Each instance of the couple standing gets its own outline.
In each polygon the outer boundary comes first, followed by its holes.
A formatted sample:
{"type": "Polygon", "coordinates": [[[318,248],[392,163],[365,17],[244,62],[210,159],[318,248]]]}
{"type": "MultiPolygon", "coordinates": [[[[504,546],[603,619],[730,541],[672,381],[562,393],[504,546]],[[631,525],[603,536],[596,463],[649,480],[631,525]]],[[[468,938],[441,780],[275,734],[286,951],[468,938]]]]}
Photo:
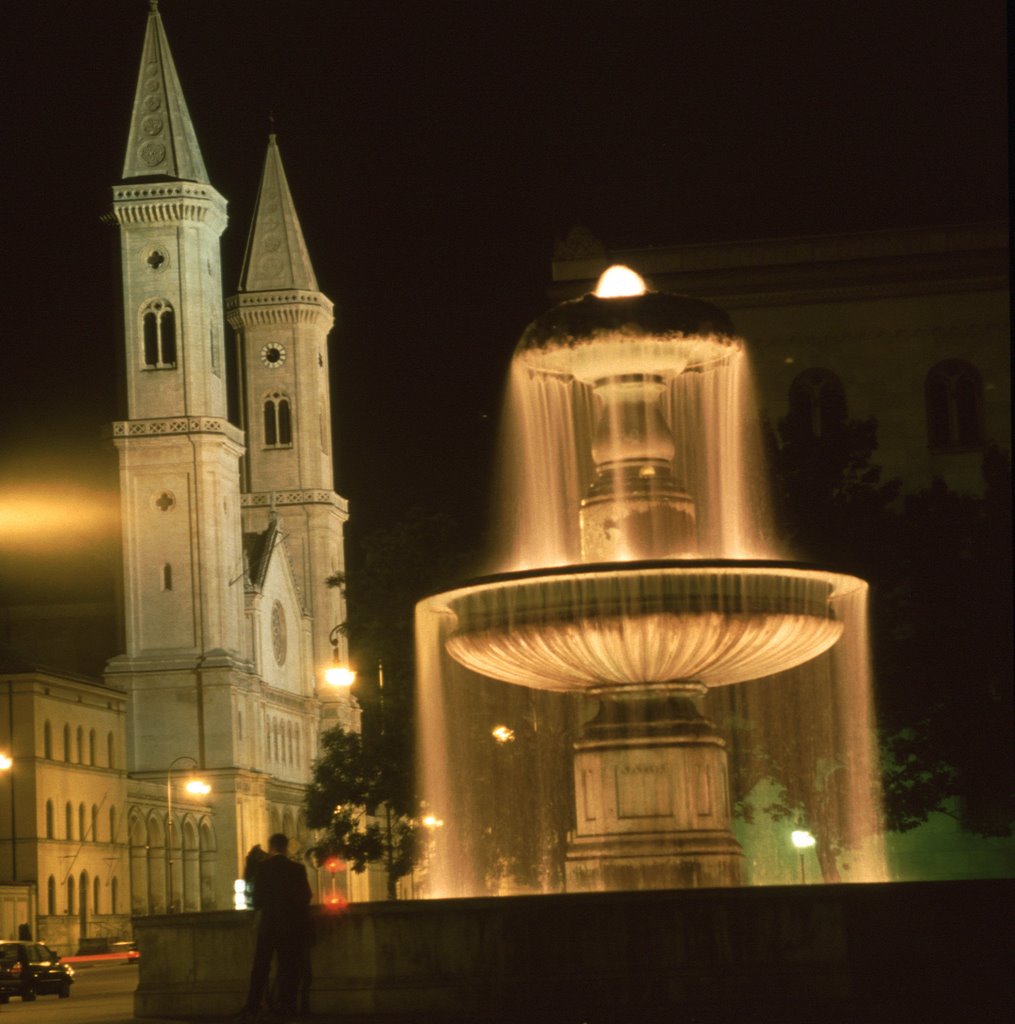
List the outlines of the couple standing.
{"type": "Polygon", "coordinates": [[[288,838],[281,832],[269,837],[267,854],[256,846],[248,856],[245,875],[253,890],[253,908],[260,913],[254,957],[247,999],[240,1016],[244,1020],[258,1020],[265,994],[272,958],[277,957],[278,1008],[283,1018],[308,1015],[309,1008],[311,924],[309,912],[311,893],[305,867],[287,858],[288,838]]]}

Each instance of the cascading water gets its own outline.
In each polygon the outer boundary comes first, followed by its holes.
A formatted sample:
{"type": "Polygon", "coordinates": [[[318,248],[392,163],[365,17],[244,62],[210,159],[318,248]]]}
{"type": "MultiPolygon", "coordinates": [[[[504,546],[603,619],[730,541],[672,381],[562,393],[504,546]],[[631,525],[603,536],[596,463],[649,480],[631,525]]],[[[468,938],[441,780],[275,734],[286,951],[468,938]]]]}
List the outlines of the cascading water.
{"type": "Polygon", "coordinates": [[[421,602],[417,609],[421,770],[424,798],[445,822],[426,865],[431,895],[726,885],[785,881],[765,843],[801,824],[814,832],[823,878],[866,881],[884,878],[867,659],[864,582],[789,562],[773,547],[744,347],[725,313],[705,302],[646,290],[629,270],[626,286],[558,305],[527,328],[513,358],[506,417],[501,572],[421,602]],[[767,831],[747,827],[747,807],[766,804],[767,831]]]}

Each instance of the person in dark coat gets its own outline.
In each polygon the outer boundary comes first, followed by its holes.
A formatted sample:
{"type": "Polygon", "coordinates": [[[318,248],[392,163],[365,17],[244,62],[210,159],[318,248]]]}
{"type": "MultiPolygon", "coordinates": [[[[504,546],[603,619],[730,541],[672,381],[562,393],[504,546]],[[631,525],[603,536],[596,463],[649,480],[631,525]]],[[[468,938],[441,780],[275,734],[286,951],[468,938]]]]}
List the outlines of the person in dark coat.
{"type": "Polygon", "coordinates": [[[259,844],[255,844],[248,853],[245,860],[243,878],[245,885],[245,904],[249,909],[252,905],[254,878],[257,866],[268,856],[259,844]]]}
{"type": "Polygon", "coordinates": [[[269,838],[267,856],[255,866],[253,876],[253,907],[260,915],[248,995],[242,1013],[255,1017],[261,1008],[273,956],[277,958],[277,974],[280,1011],[284,1016],[295,1016],[297,1012],[297,994],[309,939],[309,907],[311,892],[304,865],[287,859],[288,837],[278,832],[269,838]]]}

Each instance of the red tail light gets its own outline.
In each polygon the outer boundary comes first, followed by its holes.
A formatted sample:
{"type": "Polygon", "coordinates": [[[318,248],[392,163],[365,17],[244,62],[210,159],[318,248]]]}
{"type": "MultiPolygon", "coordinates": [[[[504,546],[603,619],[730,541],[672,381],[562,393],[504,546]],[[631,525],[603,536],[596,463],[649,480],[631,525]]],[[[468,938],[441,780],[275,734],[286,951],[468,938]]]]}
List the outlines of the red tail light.
{"type": "Polygon", "coordinates": [[[22,972],[22,965],[19,960],[12,965],[11,970],[11,975],[15,977],[19,976],[22,972]]]}

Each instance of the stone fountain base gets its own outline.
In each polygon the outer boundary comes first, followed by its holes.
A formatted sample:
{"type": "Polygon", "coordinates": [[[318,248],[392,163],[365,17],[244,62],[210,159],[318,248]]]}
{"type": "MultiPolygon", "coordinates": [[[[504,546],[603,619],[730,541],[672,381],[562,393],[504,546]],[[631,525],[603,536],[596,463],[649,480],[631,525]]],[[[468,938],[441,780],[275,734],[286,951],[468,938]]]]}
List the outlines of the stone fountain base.
{"type": "Polygon", "coordinates": [[[742,885],[742,851],[732,832],[725,743],[687,696],[645,694],[635,697],[604,699],[598,716],[587,724],[584,737],[575,744],[576,829],[567,853],[566,884],[568,892],[723,887],[742,885]]]}

